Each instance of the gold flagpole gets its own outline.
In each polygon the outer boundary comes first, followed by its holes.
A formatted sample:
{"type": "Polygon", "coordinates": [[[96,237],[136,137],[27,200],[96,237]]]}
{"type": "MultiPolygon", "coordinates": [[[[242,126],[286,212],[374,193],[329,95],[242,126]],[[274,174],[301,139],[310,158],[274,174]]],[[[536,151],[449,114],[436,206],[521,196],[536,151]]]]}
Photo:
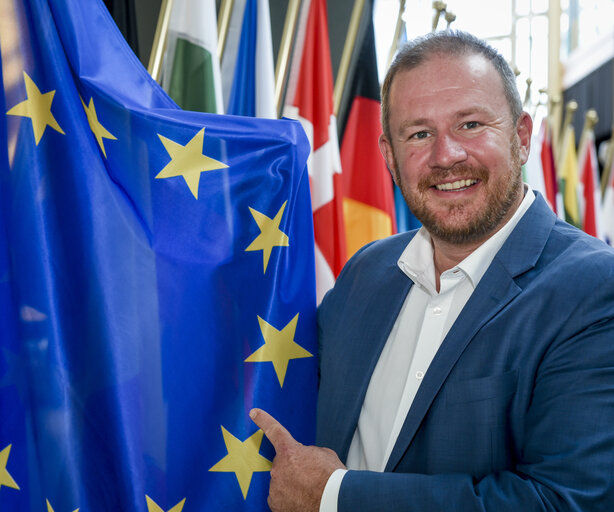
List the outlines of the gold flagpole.
{"type": "Polygon", "coordinates": [[[282,111],[283,93],[287,82],[289,71],[290,55],[295,37],[296,33],[297,23],[301,4],[301,0],[290,0],[286,14],[282,36],[276,65],[275,76],[275,99],[278,117],[281,116],[282,111]]]}
{"type": "Polygon", "coordinates": [[[561,122],[563,106],[561,96],[558,94],[550,95],[550,88],[548,88],[548,115],[551,138],[552,150],[555,163],[558,167],[559,157],[560,141],[562,137],[561,128],[561,122]]]}
{"type": "Polygon", "coordinates": [[[403,27],[404,22],[402,18],[405,8],[406,0],[400,0],[398,13],[394,36],[389,53],[388,58],[387,64],[387,68],[389,68],[396,53],[398,48],[401,31],[403,27]]]}
{"type": "Polygon", "coordinates": [[[343,94],[345,87],[350,64],[355,45],[361,18],[366,0],[355,0],[342,55],[340,64],[335,83],[334,92],[334,112],[336,116],[339,110],[343,94]]]}
{"type": "Polygon", "coordinates": [[[151,52],[148,67],[148,71],[153,78],[159,82],[163,56],[166,45],[170,20],[171,11],[172,11],[173,0],[162,0],[151,52]]]}
{"type": "Polygon", "coordinates": [[[230,20],[234,5],[234,0],[222,0],[218,17],[218,58],[221,64],[223,56],[230,23],[230,20]]]}

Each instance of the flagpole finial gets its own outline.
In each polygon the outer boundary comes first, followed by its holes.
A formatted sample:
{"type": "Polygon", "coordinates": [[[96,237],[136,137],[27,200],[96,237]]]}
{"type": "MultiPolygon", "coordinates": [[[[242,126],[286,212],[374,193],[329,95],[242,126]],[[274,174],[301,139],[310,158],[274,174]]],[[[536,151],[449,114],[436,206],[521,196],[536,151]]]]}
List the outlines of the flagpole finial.
{"type": "Polygon", "coordinates": [[[449,29],[452,22],[454,22],[456,19],[456,15],[450,11],[446,10],[445,13],[445,20],[447,23],[447,29],[449,29]]]}
{"type": "Polygon", "coordinates": [[[531,100],[531,92],[532,80],[529,76],[526,80],[527,88],[525,94],[524,102],[524,106],[528,108],[530,104],[531,100]]]}
{"type": "Polygon", "coordinates": [[[432,31],[435,32],[437,28],[441,14],[447,9],[447,4],[440,0],[434,0],[432,6],[435,12],[432,24],[432,31]]]}
{"type": "Polygon", "coordinates": [[[587,128],[589,129],[593,129],[597,123],[598,123],[599,119],[597,112],[595,109],[590,109],[586,112],[585,117],[585,123],[587,128]]]}

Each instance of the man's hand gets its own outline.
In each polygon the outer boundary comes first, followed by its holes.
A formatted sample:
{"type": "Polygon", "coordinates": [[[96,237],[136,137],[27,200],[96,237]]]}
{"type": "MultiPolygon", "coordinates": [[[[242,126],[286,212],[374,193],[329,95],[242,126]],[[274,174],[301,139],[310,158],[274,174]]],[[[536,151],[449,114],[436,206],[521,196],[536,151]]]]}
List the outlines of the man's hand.
{"type": "Polygon", "coordinates": [[[311,446],[305,446],[295,440],[291,435],[282,425],[266,412],[259,409],[251,409],[250,418],[260,427],[275,449],[276,453],[270,474],[271,480],[268,501],[268,505],[273,512],[318,511],[322,494],[329,477],[337,469],[346,469],[335,453],[330,449],[311,446]]]}

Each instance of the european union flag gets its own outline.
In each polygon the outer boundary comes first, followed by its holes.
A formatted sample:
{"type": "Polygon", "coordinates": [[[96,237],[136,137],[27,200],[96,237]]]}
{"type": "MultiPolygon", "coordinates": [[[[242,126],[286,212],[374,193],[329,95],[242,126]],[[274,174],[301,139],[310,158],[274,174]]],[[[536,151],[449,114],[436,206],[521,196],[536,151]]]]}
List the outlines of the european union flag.
{"type": "Polygon", "coordinates": [[[308,143],[298,122],[182,112],[146,73],[121,36],[100,0],[1,0],[0,5],[1,82],[0,121],[0,511],[144,511],[265,510],[273,449],[247,415],[253,405],[272,412],[301,442],[313,442],[317,377],[313,238],[307,169],[308,143]]]}

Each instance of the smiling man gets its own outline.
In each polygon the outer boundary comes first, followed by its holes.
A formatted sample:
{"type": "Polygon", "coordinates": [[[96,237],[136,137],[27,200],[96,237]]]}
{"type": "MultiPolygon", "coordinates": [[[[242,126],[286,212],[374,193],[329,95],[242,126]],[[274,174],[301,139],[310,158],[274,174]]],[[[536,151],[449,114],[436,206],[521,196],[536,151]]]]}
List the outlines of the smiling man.
{"type": "Polygon", "coordinates": [[[254,410],[251,415],[276,448],[268,503],[274,511],[603,511],[614,509],[614,250],[556,218],[539,195],[521,182],[521,166],[528,158],[532,120],[522,108],[512,71],[502,57],[485,43],[465,33],[445,31],[429,35],[405,45],[394,61],[383,84],[381,151],[410,208],[424,225],[419,231],[397,235],[365,246],[350,260],[319,308],[320,360],[317,447],[299,445],[283,427],[263,411],[254,410]]]}

